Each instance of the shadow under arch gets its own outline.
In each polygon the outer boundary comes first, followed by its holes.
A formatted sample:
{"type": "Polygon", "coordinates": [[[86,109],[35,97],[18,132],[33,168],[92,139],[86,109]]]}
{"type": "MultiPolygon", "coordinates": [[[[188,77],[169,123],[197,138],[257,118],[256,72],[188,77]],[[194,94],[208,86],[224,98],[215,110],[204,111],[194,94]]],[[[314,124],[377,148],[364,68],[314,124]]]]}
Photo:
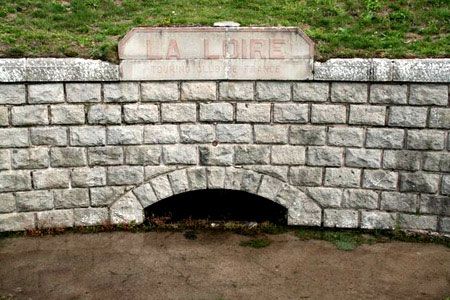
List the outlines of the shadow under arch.
{"type": "Polygon", "coordinates": [[[259,196],[274,202],[287,209],[287,221],[288,225],[320,226],[322,222],[322,207],[296,187],[269,175],[238,167],[209,167],[193,166],[178,169],[153,177],[148,181],[136,186],[121,196],[109,206],[110,223],[115,224],[127,224],[133,222],[139,224],[144,223],[144,209],[157,202],[168,198],[172,196],[192,191],[222,189],[240,191],[259,196]]]}

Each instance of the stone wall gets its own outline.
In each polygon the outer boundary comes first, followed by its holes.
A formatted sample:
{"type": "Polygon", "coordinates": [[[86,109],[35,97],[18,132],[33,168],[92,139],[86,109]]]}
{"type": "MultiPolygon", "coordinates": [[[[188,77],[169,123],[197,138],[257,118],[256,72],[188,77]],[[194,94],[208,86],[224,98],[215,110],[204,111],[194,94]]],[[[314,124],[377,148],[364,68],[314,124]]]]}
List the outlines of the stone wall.
{"type": "Polygon", "coordinates": [[[114,72],[106,71],[108,78],[96,80],[94,70],[84,82],[77,82],[71,77],[62,83],[57,72],[55,82],[37,82],[28,78],[4,81],[0,86],[0,231],[14,231],[34,228],[65,227],[114,223],[143,222],[143,208],[171,195],[198,189],[219,188],[243,190],[263,196],[288,208],[289,224],[347,228],[386,229],[397,227],[450,233],[450,143],[449,72],[433,82],[426,68],[417,70],[424,77],[418,80],[376,80],[371,69],[366,72],[363,66],[347,69],[342,61],[326,68],[327,63],[318,65],[315,73],[323,77],[301,82],[267,81],[229,81],[125,82],[111,81],[114,72]],[[339,69],[343,78],[335,78],[339,69]]]}

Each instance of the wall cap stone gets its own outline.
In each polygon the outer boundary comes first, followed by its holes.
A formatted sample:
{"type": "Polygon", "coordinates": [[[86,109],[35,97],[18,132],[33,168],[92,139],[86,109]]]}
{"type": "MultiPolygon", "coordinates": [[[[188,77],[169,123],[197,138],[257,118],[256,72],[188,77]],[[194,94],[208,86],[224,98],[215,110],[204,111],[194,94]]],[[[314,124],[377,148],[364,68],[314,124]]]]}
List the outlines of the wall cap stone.
{"type": "MultiPolygon", "coordinates": [[[[321,81],[340,81],[381,82],[414,82],[437,83],[450,83],[450,58],[434,59],[382,59],[378,58],[368,59],[355,58],[349,59],[336,58],[323,62],[314,62],[314,75],[312,80],[321,81]]],[[[120,81],[119,66],[111,63],[98,60],[75,58],[7,58],[0,60],[0,82],[5,83],[32,82],[61,82],[65,81],[82,82],[95,82],[120,81]]]]}

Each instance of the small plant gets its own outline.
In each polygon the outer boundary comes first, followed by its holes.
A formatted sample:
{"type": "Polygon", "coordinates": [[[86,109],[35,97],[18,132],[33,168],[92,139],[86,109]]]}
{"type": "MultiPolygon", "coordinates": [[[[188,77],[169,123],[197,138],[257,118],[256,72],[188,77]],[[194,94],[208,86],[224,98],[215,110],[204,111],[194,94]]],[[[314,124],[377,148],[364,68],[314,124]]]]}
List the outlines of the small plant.
{"type": "Polygon", "coordinates": [[[268,246],[272,243],[271,242],[269,239],[265,238],[256,238],[245,241],[242,241],[239,246],[257,248],[263,248],[268,246]]]}
{"type": "Polygon", "coordinates": [[[353,250],[359,246],[363,244],[372,244],[378,240],[374,236],[368,235],[364,235],[358,232],[350,231],[334,231],[306,229],[301,229],[296,232],[297,237],[302,240],[324,240],[329,242],[333,244],[340,250],[349,251],[353,250]]]}

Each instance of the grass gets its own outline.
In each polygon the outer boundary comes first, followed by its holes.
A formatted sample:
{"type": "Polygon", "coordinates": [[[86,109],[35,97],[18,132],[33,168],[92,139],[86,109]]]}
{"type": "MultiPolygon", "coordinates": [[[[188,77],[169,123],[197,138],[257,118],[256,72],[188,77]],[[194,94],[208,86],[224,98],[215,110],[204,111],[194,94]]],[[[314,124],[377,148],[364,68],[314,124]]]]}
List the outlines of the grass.
{"type": "Polygon", "coordinates": [[[240,246],[246,247],[257,248],[257,249],[266,247],[270,245],[271,243],[271,241],[269,239],[265,238],[255,238],[245,241],[240,242],[240,246]]]}
{"type": "Polygon", "coordinates": [[[211,25],[216,21],[227,20],[237,21],[243,26],[299,26],[316,42],[316,59],[323,60],[333,57],[388,57],[392,58],[407,57],[448,57],[450,52],[450,2],[445,0],[248,0],[59,0],[0,0],[0,57],[74,57],[95,58],[117,62],[117,44],[120,38],[133,27],[140,26],[211,25]]]}

